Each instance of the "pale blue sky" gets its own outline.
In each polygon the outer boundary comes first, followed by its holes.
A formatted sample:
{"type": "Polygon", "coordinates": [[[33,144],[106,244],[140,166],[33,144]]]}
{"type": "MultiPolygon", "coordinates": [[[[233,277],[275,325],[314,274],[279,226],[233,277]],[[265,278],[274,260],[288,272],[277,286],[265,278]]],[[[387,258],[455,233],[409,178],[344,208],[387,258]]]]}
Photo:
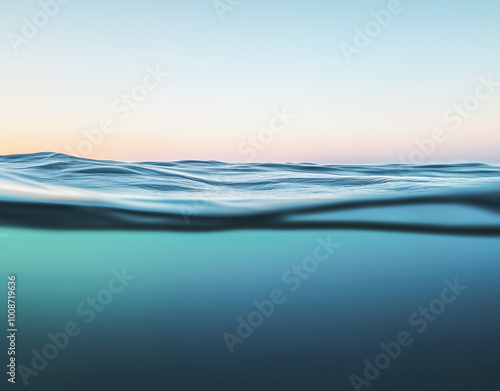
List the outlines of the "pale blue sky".
{"type": "Polygon", "coordinates": [[[0,59],[2,154],[47,151],[67,152],[68,146],[75,150],[84,137],[81,131],[95,127],[101,119],[110,116],[110,103],[142,81],[148,66],[160,66],[170,74],[125,121],[112,117],[116,129],[91,149],[89,157],[131,159],[210,159],[236,161],[311,161],[341,163],[398,162],[416,152],[415,140],[428,138],[435,127],[444,127],[449,137],[426,157],[424,161],[499,161],[498,146],[500,139],[500,88],[485,99],[458,130],[443,121],[443,114],[455,104],[474,94],[479,78],[491,75],[500,82],[500,53],[498,49],[500,3],[493,0],[476,3],[468,1],[401,1],[400,9],[361,52],[347,61],[340,47],[342,42],[353,44],[356,27],[363,29],[374,19],[372,12],[387,9],[389,1],[344,1],[244,0],[221,20],[210,0],[162,1],[73,0],[61,7],[28,43],[20,45],[16,54],[9,40],[9,33],[21,34],[24,17],[31,19],[41,8],[37,1],[0,3],[0,59]],[[285,129],[259,148],[241,145],[269,124],[275,109],[286,107],[297,116],[285,129]]]}

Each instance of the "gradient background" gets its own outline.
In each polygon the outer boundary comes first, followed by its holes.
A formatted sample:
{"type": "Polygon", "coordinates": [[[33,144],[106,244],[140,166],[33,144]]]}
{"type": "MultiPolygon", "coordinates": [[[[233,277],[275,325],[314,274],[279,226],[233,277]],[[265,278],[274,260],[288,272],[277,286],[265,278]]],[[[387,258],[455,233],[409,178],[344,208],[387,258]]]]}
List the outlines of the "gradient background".
{"type": "MultiPolygon", "coordinates": [[[[8,228],[0,225],[0,271],[17,274],[17,364],[30,365],[33,349],[41,350],[49,342],[48,333],[60,332],[68,321],[77,321],[83,330],[26,388],[19,375],[13,390],[227,391],[298,391],[353,390],[348,376],[363,373],[363,359],[372,359],[381,352],[379,343],[393,341],[401,331],[410,331],[416,340],[367,390],[499,391],[500,245],[498,238],[462,237],[357,231],[330,232],[341,247],[294,293],[281,280],[284,271],[311,255],[325,231],[247,231],[198,234],[169,232],[53,231],[8,228]],[[265,300],[273,289],[283,289],[288,300],[231,356],[222,338],[223,332],[235,332],[238,316],[247,316],[253,309],[252,300],[265,300]],[[408,315],[440,296],[444,280],[456,278],[469,287],[421,336],[408,326],[408,315]],[[112,270],[125,269],[136,278],[88,325],[74,311],[79,304],[108,286],[112,270]]],[[[88,157],[127,160],[212,159],[230,161],[244,160],[237,147],[269,123],[275,108],[287,107],[298,117],[255,157],[255,161],[313,161],[321,163],[395,163],[415,150],[414,140],[429,137],[435,127],[443,126],[443,112],[473,93],[480,76],[500,79],[498,1],[404,1],[403,10],[350,64],[345,60],[339,44],[353,41],[354,30],[372,20],[371,11],[385,9],[388,1],[336,1],[246,0],[221,21],[209,0],[145,1],[75,0],[61,7],[59,14],[16,55],[7,36],[21,31],[23,17],[30,17],[40,9],[36,0],[0,3],[0,154],[52,151],[64,153],[83,139],[82,131],[93,127],[110,114],[110,103],[141,81],[148,66],[161,65],[171,76],[125,121],[116,121],[117,127],[88,157]]],[[[425,161],[451,162],[478,161],[498,163],[500,91],[486,102],[425,161]]],[[[455,209],[439,204],[439,213],[426,209],[434,220],[455,221],[455,209]]],[[[387,219],[406,219],[406,214],[378,212],[387,219]]],[[[0,357],[7,359],[7,339],[2,337],[0,357]]],[[[52,179],[60,180],[56,163],[52,179]]]]}
{"type": "MultiPolygon", "coordinates": [[[[394,341],[402,330],[410,333],[414,341],[369,387],[362,387],[362,391],[419,390],[495,391],[499,389],[499,358],[500,288],[498,283],[500,242],[495,238],[461,238],[446,236],[372,232],[312,231],[290,232],[266,231],[201,234],[130,232],[72,232],[1,229],[7,237],[0,247],[0,256],[14,261],[17,277],[18,327],[17,363],[31,367],[32,348],[40,352],[50,341],[48,334],[61,332],[68,321],[76,321],[82,331],[36,376],[29,377],[29,386],[24,385],[19,373],[16,384],[4,389],[37,390],[126,390],[231,391],[236,390],[353,391],[349,378],[351,374],[362,375],[365,359],[372,361],[381,351],[380,344],[394,341]],[[230,355],[222,336],[224,332],[235,333],[239,316],[246,318],[255,308],[251,302],[266,300],[274,289],[281,289],[287,298],[254,333],[230,355]],[[329,236],[340,245],[295,292],[281,280],[283,273],[313,254],[318,239],[329,236]],[[409,316],[440,296],[445,280],[455,280],[467,287],[421,335],[408,322],[409,316]],[[75,311],[80,304],[108,286],[112,270],[123,270],[136,278],[87,324],[75,311]]],[[[7,339],[2,337],[1,352],[7,352],[7,339]]]]}
{"type": "Polygon", "coordinates": [[[428,137],[434,128],[447,126],[449,137],[427,160],[453,162],[481,161],[498,164],[500,91],[487,101],[457,130],[451,130],[442,117],[445,111],[474,92],[478,77],[491,75],[500,81],[500,53],[498,49],[500,3],[496,1],[401,1],[403,9],[379,35],[348,64],[339,48],[342,42],[353,43],[354,31],[374,18],[369,13],[387,8],[387,1],[244,1],[221,20],[209,0],[173,1],[107,1],[85,0],[63,5],[57,15],[16,55],[8,39],[9,32],[20,33],[23,17],[31,18],[40,8],[36,1],[0,3],[0,126],[2,138],[0,154],[28,153],[50,151],[67,153],[67,146],[75,147],[82,138],[82,130],[96,127],[100,119],[110,115],[110,103],[142,80],[147,66],[161,65],[171,76],[125,121],[116,121],[117,128],[87,157],[132,160],[154,160],[211,159],[229,161],[245,161],[237,147],[268,124],[274,108],[288,107],[298,118],[256,157],[254,161],[313,161],[323,163],[370,163],[399,162],[415,149],[414,139],[428,137]]]}

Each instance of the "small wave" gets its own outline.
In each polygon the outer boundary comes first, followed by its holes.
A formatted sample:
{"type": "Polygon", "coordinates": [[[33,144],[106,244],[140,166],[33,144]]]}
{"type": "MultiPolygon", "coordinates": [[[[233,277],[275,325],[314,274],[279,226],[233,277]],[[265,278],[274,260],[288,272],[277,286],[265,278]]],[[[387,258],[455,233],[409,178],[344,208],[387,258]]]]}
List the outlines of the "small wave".
{"type": "Polygon", "coordinates": [[[52,229],[131,229],[201,231],[244,229],[353,229],[472,235],[500,235],[500,168],[484,164],[449,164],[413,166],[396,164],[371,166],[296,164],[236,164],[213,161],[148,162],[131,163],[85,159],[54,153],[39,154],[0,156],[0,225],[52,229]],[[438,205],[440,213],[425,213],[438,205]],[[457,211],[456,207],[467,208],[467,212],[457,211]]]}

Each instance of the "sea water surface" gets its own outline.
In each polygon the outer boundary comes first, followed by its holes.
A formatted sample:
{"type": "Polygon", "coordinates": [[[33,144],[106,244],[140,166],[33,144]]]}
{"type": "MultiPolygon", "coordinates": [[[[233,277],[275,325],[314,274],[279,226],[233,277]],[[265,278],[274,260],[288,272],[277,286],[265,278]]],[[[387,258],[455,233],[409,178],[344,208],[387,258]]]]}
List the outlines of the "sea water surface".
{"type": "Polygon", "coordinates": [[[17,375],[15,387],[42,390],[444,390],[500,390],[500,168],[484,164],[343,166],[310,164],[237,164],[193,161],[129,163],[91,160],[50,153],[0,157],[0,256],[5,287],[8,275],[17,275],[17,375]]]}

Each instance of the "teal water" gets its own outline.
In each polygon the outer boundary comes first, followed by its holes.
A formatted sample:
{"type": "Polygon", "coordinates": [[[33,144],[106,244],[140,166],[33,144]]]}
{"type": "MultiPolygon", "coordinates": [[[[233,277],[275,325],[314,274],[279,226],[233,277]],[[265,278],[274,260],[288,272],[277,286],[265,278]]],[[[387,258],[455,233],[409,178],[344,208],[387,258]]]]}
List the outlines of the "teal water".
{"type": "MultiPolygon", "coordinates": [[[[241,182],[232,198],[211,195],[194,204],[187,186],[211,193],[213,186],[232,187],[216,180],[208,185],[204,176],[186,180],[183,190],[158,190],[155,197],[127,193],[127,182],[112,169],[107,180],[92,180],[70,166],[44,178],[37,158],[17,157],[25,162],[16,175],[9,164],[2,165],[0,216],[0,253],[2,277],[7,288],[7,275],[17,275],[17,377],[12,389],[55,390],[314,390],[500,390],[500,283],[498,200],[498,169],[490,166],[428,167],[402,174],[400,168],[374,167],[343,168],[339,178],[325,167],[307,168],[311,175],[296,167],[277,167],[267,174],[288,178],[284,182],[268,180],[268,200],[263,200],[261,187],[239,170],[241,182]]],[[[2,352],[8,351],[5,339],[0,346],[2,352]]],[[[2,307],[1,319],[5,319],[6,307],[2,307]]],[[[209,176],[217,175],[212,164],[209,176]]]]}
{"type": "MultiPolygon", "coordinates": [[[[120,232],[48,232],[2,228],[7,235],[0,247],[8,272],[18,275],[18,363],[31,367],[32,349],[42,350],[50,341],[47,333],[59,333],[69,321],[76,321],[82,331],[36,376],[27,377],[29,388],[37,390],[235,390],[298,390],[353,389],[349,376],[363,373],[365,359],[371,360],[381,352],[380,343],[394,341],[401,331],[409,331],[415,340],[368,388],[375,390],[420,389],[489,390],[498,388],[500,359],[498,353],[500,314],[499,262],[500,242],[496,239],[441,237],[426,235],[356,232],[250,232],[205,234],[120,232]],[[222,337],[225,331],[236,335],[237,317],[247,317],[254,309],[253,300],[263,301],[279,288],[287,298],[244,343],[235,345],[232,355],[222,337]],[[456,279],[468,288],[421,334],[408,321],[409,315],[440,296],[446,279],[452,282],[456,279]],[[329,236],[340,246],[294,291],[295,284],[283,282],[283,274],[312,254],[319,239],[329,236]],[[113,270],[122,272],[123,268],[135,278],[88,322],[90,315],[81,316],[76,313],[77,306],[107,287],[113,270]]],[[[20,373],[16,387],[24,388],[20,373]]]]}

